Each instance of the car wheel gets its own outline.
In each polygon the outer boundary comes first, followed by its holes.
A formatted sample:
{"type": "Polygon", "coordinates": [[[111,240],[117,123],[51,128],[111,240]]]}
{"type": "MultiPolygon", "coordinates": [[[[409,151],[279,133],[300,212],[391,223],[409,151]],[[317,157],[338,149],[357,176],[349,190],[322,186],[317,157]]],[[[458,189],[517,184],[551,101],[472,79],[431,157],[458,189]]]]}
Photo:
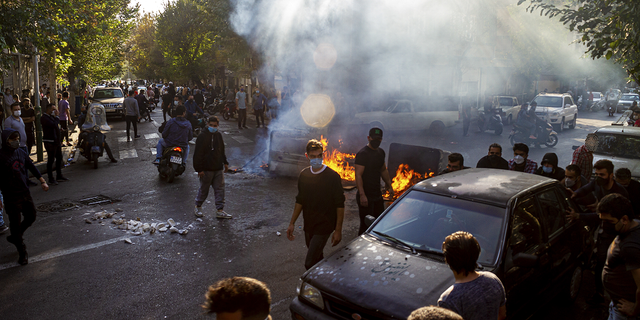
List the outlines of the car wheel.
{"type": "Polygon", "coordinates": [[[562,299],[569,303],[573,303],[578,295],[580,290],[582,279],[583,270],[581,265],[577,265],[570,274],[564,289],[563,290],[562,295],[563,295],[562,299]]]}
{"type": "Polygon", "coordinates": [[[558,137],[554,134],[553,134],[549,136],[547,142],[544,144],[548,147],[554,147],[558,142],[558,137]]]}
{"type": "Polygon", "coordinates": [[[429,128],[429,131],[430,135],[435,136],[441,136],[443,135],[446,128],[445,124],[441,121],[435,121],[433,122],[432,122],[429,128]]]}
{"type": "Polygon", "coordinates": [[[569,126],[569,129],[575,129],[577,122],[577,114],[575,114],[573,119],[569,126]]]}
{"type": "Polygon", "coordinates": [[[565,124],[565,118],[563,117],[559,125],[558,126],[558,130],[556,131],[560,132],[563,132],[565,124]]]}

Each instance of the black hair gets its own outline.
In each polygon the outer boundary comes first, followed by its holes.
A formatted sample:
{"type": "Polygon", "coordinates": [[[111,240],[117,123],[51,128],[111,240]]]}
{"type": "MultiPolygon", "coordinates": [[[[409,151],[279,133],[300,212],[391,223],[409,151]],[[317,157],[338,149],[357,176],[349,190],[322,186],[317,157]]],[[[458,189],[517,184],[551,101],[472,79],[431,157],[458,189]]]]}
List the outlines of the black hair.
{"type": "Polygon", "coordinates": [[[526,153],[528,156],[529,151],[529,147],[526,144],[522,143],[515,143],[513,147],[513,151],[522,151],[526,153]]]}
{"type": "Polygon", "coordinates": [[[443,254],[449,267],[457,273],[467,275],[475,270],[477,266],[477,262],[481,249],[479,243],[472,234],[464,231],[458,231],[446,237],[444,242],[442,245],[443,254]]]}
{"type": "Polygon", "coordinates": [[[494,143],[490,145],[489,148],[489,152],[491,148],[497,148],[501,151],[499,152],[502,153],[502,149],[501,145],[497,143],[494,143]]]}
{"type": "Polygon", "coordinates": [[[614,165],[610,160],[604,159],[600,159],[602,160],[598,160],[594,165],[594,169],[598,170],[605,169],[607,169],[606,170],[608,174],[612,174],[614,171],[614,165]]]}
{"type": "Polygon", "coordinates": [[[464,157],[459,153],[451,153],[448,157],[449,162],[454,163],[459,162],[461,167],[465,166],[464,165],[464,157]]]}
{"type": "Polygon", "coordinates": [[[629,200],[625,197],[617,193],[612,193],[607,195],[601,199],[597,206],[596,212],[599,213],[608,214],[615,218],[620,219],[625,215],[631,219],[633,218],[633,208],[629,200]]]}

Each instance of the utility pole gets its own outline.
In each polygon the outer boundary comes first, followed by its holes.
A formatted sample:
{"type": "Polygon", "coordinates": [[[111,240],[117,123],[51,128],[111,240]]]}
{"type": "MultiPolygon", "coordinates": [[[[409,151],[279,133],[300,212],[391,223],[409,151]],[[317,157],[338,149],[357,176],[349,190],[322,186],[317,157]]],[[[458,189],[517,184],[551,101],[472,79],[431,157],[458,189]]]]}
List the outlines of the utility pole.
{"type": "Polygon", "coordinates": [[[40,104],[40,91],[38,61],[39,60],[38,49],[34,47],[34,53],[33,57],[34,65],[34,76],[35,98],[35,105],[34,107],[36,115],[35,126],[36,134],[37,162],[43,161],[43,154],[42,133],[42,129],[40,121],[42,110],[40,104]]]}

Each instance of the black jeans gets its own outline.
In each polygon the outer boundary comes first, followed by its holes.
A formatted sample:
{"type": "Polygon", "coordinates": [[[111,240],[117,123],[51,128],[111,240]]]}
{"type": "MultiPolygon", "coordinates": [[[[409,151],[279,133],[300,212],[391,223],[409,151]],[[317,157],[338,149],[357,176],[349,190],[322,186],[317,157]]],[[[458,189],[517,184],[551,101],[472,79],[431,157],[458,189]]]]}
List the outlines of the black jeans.
{"type": "Polygon", "coordinates": [[[47,162],[47,171],[49,180],[52,181],[54,180],[53,171],[53,164],[55,159],[56,171],[56,178],[62,177],[61,169],[62,167],[62,155],[61,146],[58,144],[49,142],[45,142],[44,145],[48,157],[47,162]]]}
{"type": "Polygon", "coordinates": [[[61,143],[66,140],[67,143],[70,143],[69,137],[68,120],[61,120],[60,122],[60,126],[61,130],[60,130],[62,135],[61,139],[61,143]]]}
{"type": "Polygon", "coordinates": [[[262,122],[262,124],[263,128],[265,124],[264,115],[264,109],[259,109],[261,110],[254,110],[256,119],[256,124],[258,128],[260,126],[260,122],[262,122]]]}
{"type": "Polygon", "coordinates": [[[305,232],[305,241],[308,251],[305,260],[305,267],[307,270],[323,259],[323,250],[325,245],[331,234],[323,235],[317,235],[305,232]]]}
{"type": "Polygon", "coordinates": [[[247,116],[246,112],[246,108],[244,109],[238,109],[238,128],[240,128],[244,126],[246,126],[246,116],[247,116]]]}
{"type": "Polygon", "coordinates": [[[360,205],[360,194],[356,194],[356,200],[358,205],[359,211],[360,226],[359,227],[358,236],[364,233],[368,227],[365,223],[365,216],[370,215],[376,218],[379,217],[384,210],[384,201],[381,197],[376,200],[371,200],[375,198],[367,196],[368,206],[364,207],[360,205]]]}
{"type": "Polygon", "coordinates": [[[4,205],[5,211],[9,217],[11,236],[17,244],[22,244],[24,231],[31,226],[36,219],[36,209],[32,199],[29,193],[21,195],[4,195],[4,205]],[[23,215],[24,219],[21,219],[23,215]]]}
{"type": "Polygon", "coordinates": [[[131,124],[133,124],[134,132],[134,137],[138,135],[137,132],[137,123],[138,117],[134,115],[135,116],[131,116],[127,115],[126,117],[125,115],[126,124],[126,128],[127,138],[131,137],[130,136],[130,130],[131,124]]]}

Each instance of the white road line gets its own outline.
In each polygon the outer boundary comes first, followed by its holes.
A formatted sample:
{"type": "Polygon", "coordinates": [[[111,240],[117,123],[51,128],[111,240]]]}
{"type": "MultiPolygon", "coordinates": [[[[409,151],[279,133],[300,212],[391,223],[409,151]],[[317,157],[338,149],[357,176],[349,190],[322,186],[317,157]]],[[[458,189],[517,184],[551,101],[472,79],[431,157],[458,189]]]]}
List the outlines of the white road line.
{"type": "Polygon", "coordinates": [[[126,143],[127,141],[127,137],[125,136],[121,137],[117,137],[117,141],[121,143],[126,143]]]}
{"type": "MultiPolygon", "coordinates": [[[[123,236],[121,237],[112,239],[92,244],[90,244],[74,248],[43,254],[33,257],[28,258],[30,264],[59,257],[92,249],[115,243],[123,240],[131,236],[123,236]]],[[[7,263],[0,265],[0,270],[3,270],[11,268],[21,266],[16,262],[12,263],[7,263]]]]}
{"type": "Polygon", "coordinates": [[[232,136],[231,138],[238,142],[239,143],[252,143],[253,141],[243,136],[232,136]]]}
{"type": "Polygon", "coordinates": [[[158,133],[153,133],[149,134],[145,134],[144,137],[146,139],[150,139],[159,138],[159,137],[158,133]]]}
{"type": "Polygon", "coordinates": [[[121,150],[119,151],[119,155],[120,159],[132,158],[136,158],[138,157],[136,149],[131,149],[129,150],[121,150]]]}

